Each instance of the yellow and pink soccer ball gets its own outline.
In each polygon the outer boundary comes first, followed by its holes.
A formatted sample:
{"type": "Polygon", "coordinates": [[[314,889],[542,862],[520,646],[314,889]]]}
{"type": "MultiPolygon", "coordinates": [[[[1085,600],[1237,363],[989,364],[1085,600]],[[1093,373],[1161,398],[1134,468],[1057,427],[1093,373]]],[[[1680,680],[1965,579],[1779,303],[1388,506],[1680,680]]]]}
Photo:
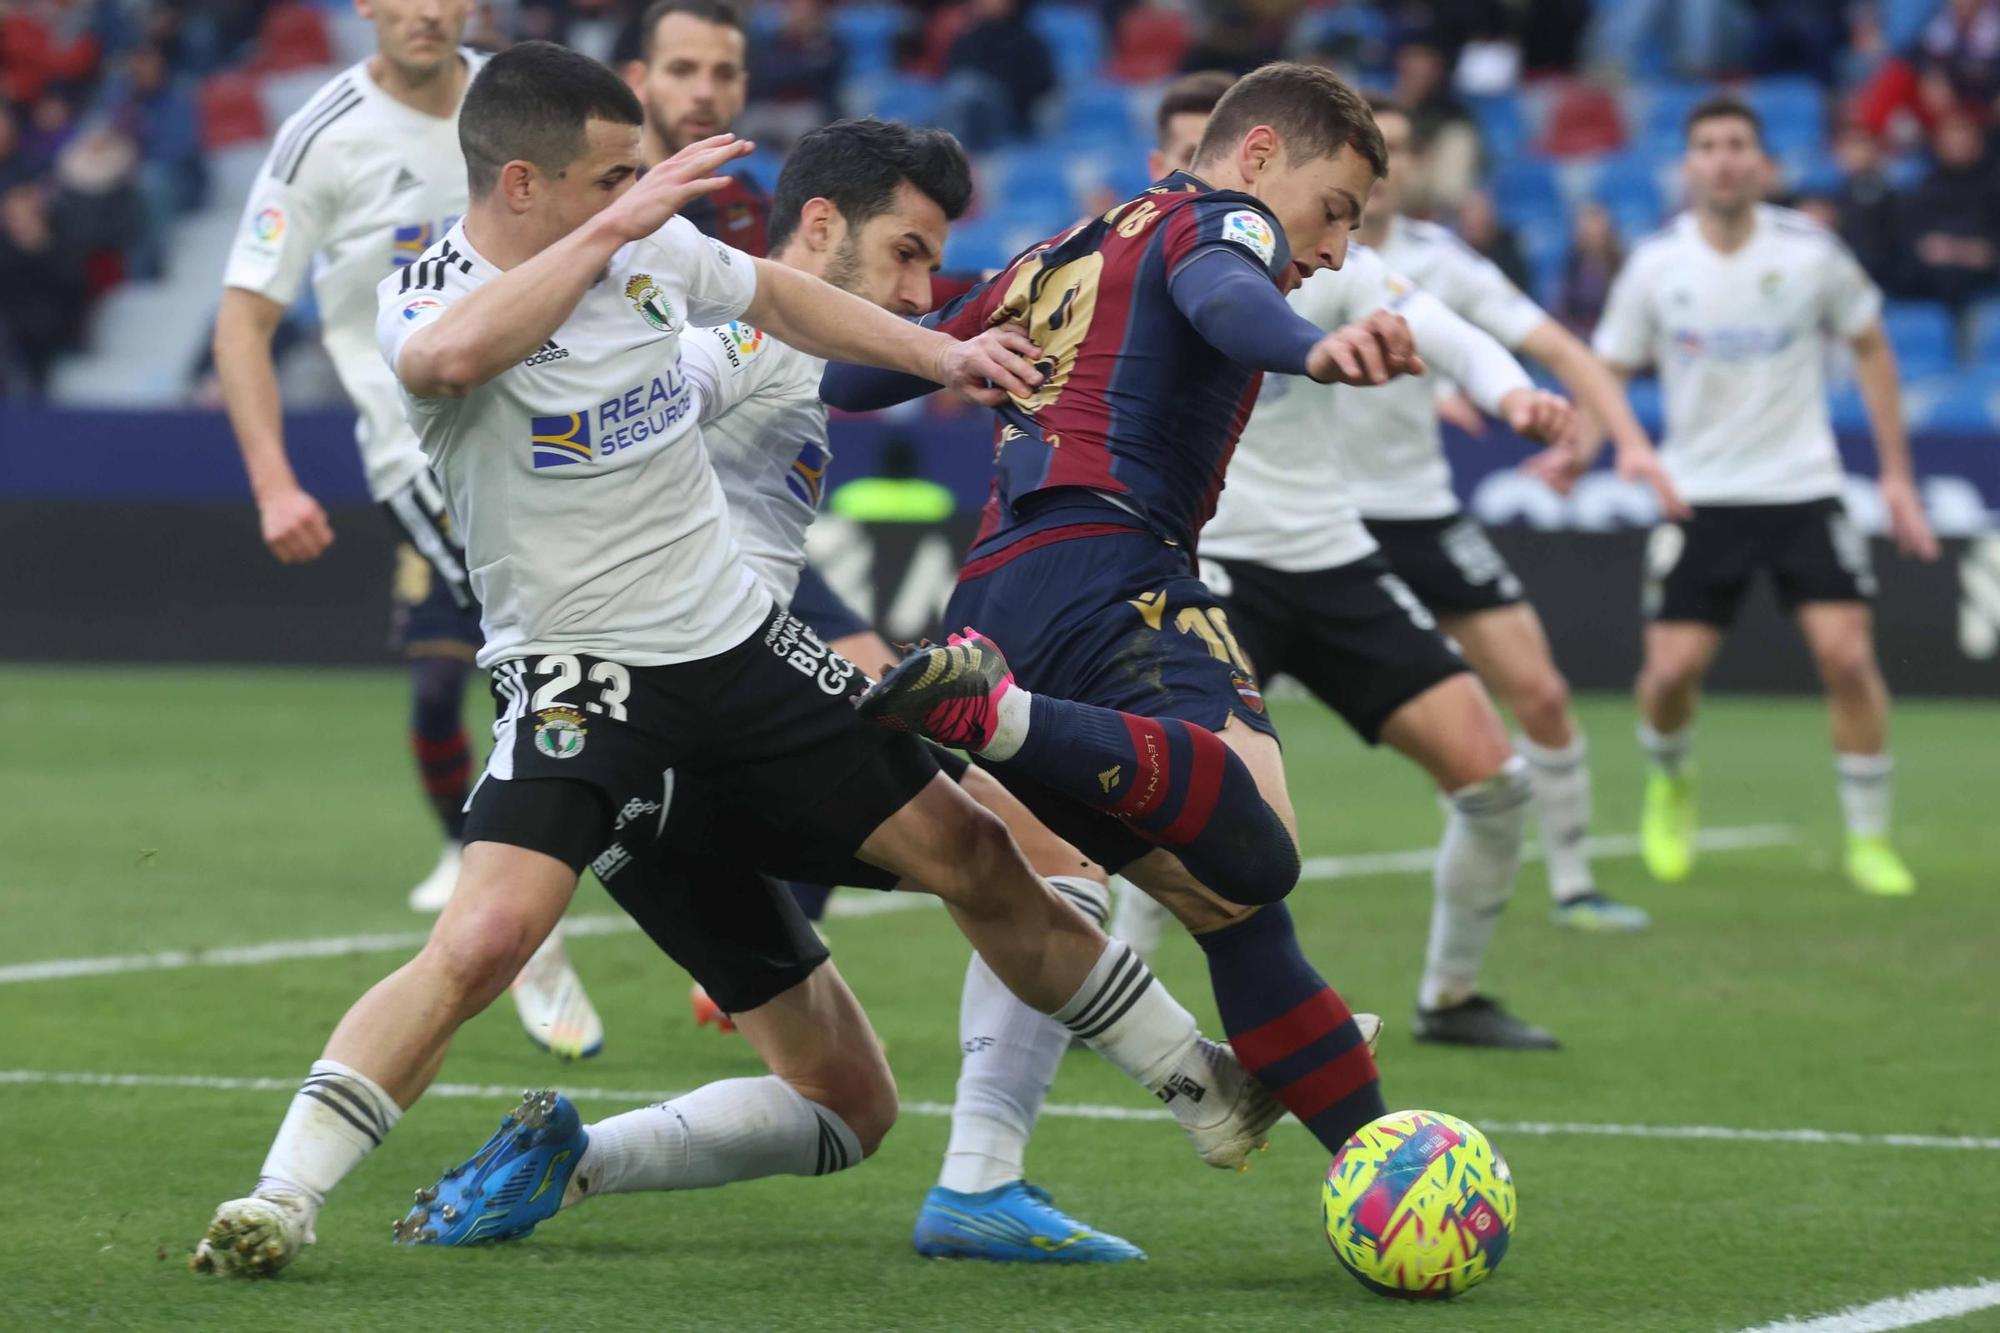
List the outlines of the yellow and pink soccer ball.
{"type": "Polygon", "coordinates": [[[1384,1115],[1358,1131],[1332,1160],[1322,1191],[1323,1220],[1334,1255],[1349,1272],[1373,1292],[1406,1299],[1450,1299],[1484,1280],[1503,1260],[1516,1219],[1516,1193],[1508,1165],[1479,1130],[1456,1117],[1424,1110],[1407,1110],[1384,1115]]]}

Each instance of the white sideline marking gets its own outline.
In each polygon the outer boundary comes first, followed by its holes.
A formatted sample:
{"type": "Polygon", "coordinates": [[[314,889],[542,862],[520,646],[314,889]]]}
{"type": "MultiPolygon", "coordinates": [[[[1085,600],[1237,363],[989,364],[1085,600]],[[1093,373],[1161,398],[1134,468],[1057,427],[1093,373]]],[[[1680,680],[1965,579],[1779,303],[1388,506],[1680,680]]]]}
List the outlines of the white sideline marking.
{"type": "Polygon", "coordinates": [[[1792,1317],[1746,1330],[1742,1333],[1884,1333],[1961,1316],[2000,1305],[2000,1281],[1989,1279],[1970,1284],[1922,1290],[1808,1319],[1792,1317]]]}
{"type": "MultiPolygon", "coordinates": [[[[379,953],[414,952],[428,937],[427,930],[274,941],[250,945],[28,962],[0,966],[0,985],[101,975],[207,967],[240,966],[379,953]]],[[[1392,852],[1308,858],[1302,864],[1301,879],[1318,881],[1373,875],[1429,871],[1435,860],[1435,847],[1392,852]]],[[[923,894],[881,893],[861,890],[841,893],[828,904],[827,916],[838,919],[856,919],[933,907],[939,900],[923,894]]],[[[1708,851],[1744,850],[1796,843],[1797,830],[1784,824],[1709,828],[1697,833],[1697,846],[1708,851]]],[[[573,937],[630,933],[638,928],[623,914],[587,914],[564,918],[563,931],[573,937]]],[[[1598,857],[1634,855],[1639,841],[1632,836],[1612,835],[1588,839],[1588,854],[1598,857]]],[[[1532,848],[1523,859],[1540,859],[1540,848],[1532,848]]]]}
{"type": "MultiPolygon", "coordinates": [[[[1314,881],[1380,874],[1426,872],[1435,864],[1435,847],[1393,852],[1307,858],[1302,864],[1301,879],[1314,881]]],[[[1701,829],[1696,833],[1695,846],[1704,851],[1735,851],[1789,845],[1798,841],[1798,832],[1793,826],[1772,824],[1701,829]]],[[[1631,835],[1605,835],[1586,839],[1586,854],[1597,858],[1634,856],[1641,850],[1638,837],[1631,835]]],[[[1540,844],[1524,849],[1523,862],[1542,860],[1540,844]]]]}
{"type": "MultiPolygon", "coordinates": [[[[1490,1134],[1538,1137],[1579,1136],[1716,1140],[1740,1142],[2000,1152],[2000,1137],[1869,1134],[1811,1129],[1759,1129],[1706,1126],[1664,1126],[1545,1122],[1479,1121],[1490,1134]]],[[[289,1092],[297,1089],[297,1078],[244,1077],[17,1069],[0,1071],[0,1085],[71,1086],[134,1089],[174,1089],[234,1092],[289,1092]]],[[[1118,1121],[1167,1121],[1173,1117],[1164,1108],[1049,1103],[1042,1113],[1055,1118],[1118,1121]]],[[[562,1090],[573,1099],[648,1104],[680,1097],[685,1090],[639,1090],[563,1085],[562,1090]]],[[[426,1096],[450,1099],[504,1099],[518,1096],[522,1090],[519,1084],[497,1085],[433,1083],[426,1096]]],[[[932,1118],[950,1117],[950,1103],[908,1100],[899,1106],[903,1113],[932,1118]]],[[[1296,1120],[1280,1122],[1298,1128],[1296,1120]]]]}

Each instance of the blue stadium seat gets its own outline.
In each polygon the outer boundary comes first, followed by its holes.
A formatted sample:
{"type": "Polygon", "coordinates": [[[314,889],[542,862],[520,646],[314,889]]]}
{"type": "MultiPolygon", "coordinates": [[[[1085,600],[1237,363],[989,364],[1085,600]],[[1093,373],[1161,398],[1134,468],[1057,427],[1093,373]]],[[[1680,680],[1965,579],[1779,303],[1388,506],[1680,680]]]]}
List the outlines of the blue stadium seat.
{"type": "Polygon", "coordinates": [[[1030,23],[1048,46],[1062,82],[1069,84],[1084,82],[1096,75],[1104,62],[1106,42],[1102,24],[1096,12],[1088,8],[1066,5],[1049,5],[1031,10],[1030,23]]]}
{"type": "Polygon", "coordinates": [[[843,45],[849,74],[861,76],[884,74],[892,70],[894,62],[894,44],[906,21],[904,11],[891,4],[835,5],[829,17],[830,26],[843,45]]]}
{"type": "Polygon", "coordinates": [[[1942,6],[1940,0],[1882,0],[1879,9],[1879,17],[1886,45],[1892,50],[1900,50],[1915,39],[1929,20],[1942,6]]]}
{"type": "Polygon", "coordinates": [[[1973,364],[1987,368],[1987,373],[1992,373],[1994,367],[2000,367],[2000,299],[1989,299],[1976,304],[1970,312],[1970,350],[1973,364]]]}
{"type": "Polygon", "coordinates": [[[1105,80],[1069,86],[1064,93],[1062,139],[1073,145],[1104,144],[1123,145],[1143,141],[1143,131],[1135,119],[1131,94],[1122,86],[1105,80]]]}
{"type": "MultiPolygon", "coordinates": [[[[1494,161],[1509,161],[1528,151],[1530,133],[1518,94],[1503,94],[1468,97],[1464,99],[1474,116],[1487,152],[1494,161]]],[[[1344,8],[1331,12],[1336,13],[1351,12],[1344,8]]]]}
{"type": "Polygon", "coordinates": [[[1992,375],[1975,369],[1961,369],[1952,373],[1918,380],[1908,386],[1905,396],[1912,429],[1974,432],[1996,429],[2000,421],[2000,392],[1992,375]]]}
{"type": "Polygon", "coordinates": [[[1571,246],[1567,217],[1553,217],[1532,225],[1517,226],[1516,234],[1531,272],[1531,295],[1545,305],[1553,302],[1559,289],[1563,270],[1571,246]]]}
{"type": "Polygon", "coordinates": [[[783,156],[774,151],[760,147],[748,157],[733,164],[731,170],[748,176],[760,186],[767,194],[775,188],[775,183],[783,164],[783,156]]]}
{"type": "Polygon", "coordinates": [[[916,125],[933,125],[937,123],[941,95],[936,84],[912,79],[874,79],[850,83],[850,108],[857,114],[916,125]]]}
{"type": "Polygon", "coordinates": [[[1079,211],[1062,159],[1042,149],[1024,149],[987,154],[982,163],[984,208],[987,212],[1052,232],[1076,216],[1079,211]]]}
{"type": "Polygon", "coordinates": [[[1706,84],[1678,82],[1662,82],[1652,86],[1645,98],[1641,122],[1641,139],[1650,147],[1670,140],[1677,156],[1683,140],[1685,117],[1692,108],[1716,90],[1706,84]]]}
{"type": "Polygon", "coordinates": [[[1503,161],[1494,175],[1492,186],[1496,209],[1502,219],[1512,225],[1521,226],[1564,214],[1563,200],[1554,168],[1546,161],[1530,157],[1521,157],[1503,161]]]}
{"type": "Polygon", "coordinates": [[[1623,153],[1605,158],[1597,167],[1590,185],[1590,193],[1618,218],[1638,218],[1642,224],[1639,234],[1646,234],[1657,226],[1664,204],[1659,182],[1657,160],[1638,153],[1623,153]]]}
{"type": "Polygon", "coordinates": [[[1895,349],[1902,373],[1907,377],[1914,378],[1949,372],[1956,363],[1953,326],[1949,314],[1939,305],[1920,302],[1891,302],[1884,309],[1883,322],[1895,349]]]}
{"type": "Polygon", "coordinates": [[[1823,89],[1811,79],[1802,77],[1774,77],[1757,81],[1746,92],[1745,99],[1764,121],[1767,145],[1775,155],[1821,144],[1826,136],[1826,101],[1823,89]]]}
{"type": "Polygon", "coordinates": [[[985,215],[954,224],[945,250],[944,269],[948,272],[982,271],[1001,268],[1018,252],[1042,239],[1056,228],[1038,228],[1031,223],[994,215],[985,215]]]}

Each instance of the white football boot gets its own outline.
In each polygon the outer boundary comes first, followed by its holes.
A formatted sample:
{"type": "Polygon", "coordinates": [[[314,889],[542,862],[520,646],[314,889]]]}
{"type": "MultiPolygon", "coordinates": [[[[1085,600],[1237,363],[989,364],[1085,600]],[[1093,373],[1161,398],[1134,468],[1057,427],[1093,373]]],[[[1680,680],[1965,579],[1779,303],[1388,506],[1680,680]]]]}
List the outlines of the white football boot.
{"type": "Polygon", "coordinates": [[[523,1027],[531,1041],[563,1060],[591,1058],[603,1048],[604,1027],[564,949],[558,924],[518,974],[510,988],[523,1027]]]}
{"type": "Polygon", "coordinates": [[[221,1204],[189,1262],[195,1272],[239,1277],[272,1276],[291,1263],[305,1246],[314,1242],[312,1209],[306,1199],[280,1194],[269,1196],[250,1196],[221,1204]]]}
{"type": "MultiPolygon", "coordinates": [[[[1181,1125],[1205,1162],[1220,1169],[1247,1170],[1249,1153],[1267,1149],[1270,1129],[1287,1113],[1284,1105],[1239,1063],[1228,1045],[1201,1039],[1199,1044],[1211,1067],[1210,1092],[1223,1112],[1216,1120],[1198,1125],[1182,1118],[1181,1125]]],[[[1352,1015],[1372,1057],[1382,1029],[1381,1017],[1367,1012],[1352,1015]]]]}
{"type": "Polygon", "coordinates": [[[452,897],[458,879],[461,862],[461,845],[454,841],[445,841],[439,859],[432,871],[408,893],[408,906],[413,911],[430,914],[440,913],[452,897]]]}

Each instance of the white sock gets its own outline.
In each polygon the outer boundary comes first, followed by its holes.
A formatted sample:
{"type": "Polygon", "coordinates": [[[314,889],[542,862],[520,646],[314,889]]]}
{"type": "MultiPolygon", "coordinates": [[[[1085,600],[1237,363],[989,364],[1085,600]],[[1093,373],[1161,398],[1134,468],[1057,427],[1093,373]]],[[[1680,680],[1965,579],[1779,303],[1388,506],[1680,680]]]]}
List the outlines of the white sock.
{"type": "Polygon", "coordinates": [[[1836,754],[1839,793],[1849,836],[1874,838],[1886,836],[1889,830],[1894,764],[1892,757],[1886,753],[1872,755],[1836,754]]]}
{"type": "Polygon", "coordinates": [[[1012,685],[1002,695],[996,707],[998,718],[994,738],[978,752],[984,757],[997,761],[1004,761],[1016,755],[1027,738],[1031,718],[1032,694],[1017,685],[1012,685]]]}
{"type": "Polygon", "coordinates": [[[1200,1039],[1193,1016],[1168,993],[1128,945],[1111,939],[1077,994],[1052,1016],[1101,1055],[1163,1101],[1181,1123],[1199,1126],[1213,1120],[1213,1107],[1202,1118],[1201,1097],[1176,1095],[1191,1088],[1197,1091],[1214,1085],[1214,1063],[1200,1039]]]}
{"type": "Polygon", "coordinates": [[[1527,804],[1531,795],[1524,762],[1517,755],[1496,777],[1449,794],[1450,812],[1435,868],[1433,916],[1419,1003],[1425,1009],[1447,1008],[1476,994],[1479,973],[1502,912],[1511,896],[1520,859],[1527,804]]]}
{"type": "Polygon", "coordinates": [[[330,1191],[380,1143],[399,1120],[403,1109],[370,1078],[338,1062],[322,1059],[315,1062],[292,1101],[263,1165],[255,1193],[261,1196],[285,1194],[306,1202],[309,1217],[315,1215],[330,1191]]]}
{"type": "Polygon", "coordinates": [[[1122,877],[1114,877],[1113,882],[1117,887],[1116,907],[1107,933],[1127,943],[1143,959],[1150,959],[1157,948],[1170,913],[1148,894],[1122,877]]]}
{"type": "MultiPolygon", "coordinates": [[[[1072,1038],[1069,1028],[1018,1000],[975,952],[970,961],[962,993],[959,1029],[963,1056],[953,1105],[951,1135],[937,1184],[961,1193],[980,1193],[1023,1178],[1026,1146],[1042,1105],[1072,1038]]],[[[1082,877],[1050,877],[1050,885],[1101,924],[1106,913],[1107,888],[1082,877]]]]}
{"type": "Polygon", "coordinates": [[[564,1193],[563,1208],[603,1193],[698,1189],[775,1175],[823,1175],[857,1164],[862,1157],[860,1142],[838,1114],[803,1097],[777,1076],[718,1081],[671,1101],[620,1114],[587,1126],[590,1140],[564,1193]]]}
{"type": "Polygon", "coordinates": [[[1678,731],[1663,733],[1655,730],[1648,724],[1641,721],[1637,732],[1638,740],[1653,765],[1671,777],[1680,777],[1691,758],[1692,738],[1692,725],[1685,726],[1678,731]]]}
{"type": "Polygon", "coordinates": [[[1591,789],[1586,740],[1579,730],[1567,746],[1546,749],[1524,736],[1517,739],[1517,747],[1528,766],[1552,896],[1559,904],[1595,891],[1585,843],[1591,818],[1591,789]]]}

